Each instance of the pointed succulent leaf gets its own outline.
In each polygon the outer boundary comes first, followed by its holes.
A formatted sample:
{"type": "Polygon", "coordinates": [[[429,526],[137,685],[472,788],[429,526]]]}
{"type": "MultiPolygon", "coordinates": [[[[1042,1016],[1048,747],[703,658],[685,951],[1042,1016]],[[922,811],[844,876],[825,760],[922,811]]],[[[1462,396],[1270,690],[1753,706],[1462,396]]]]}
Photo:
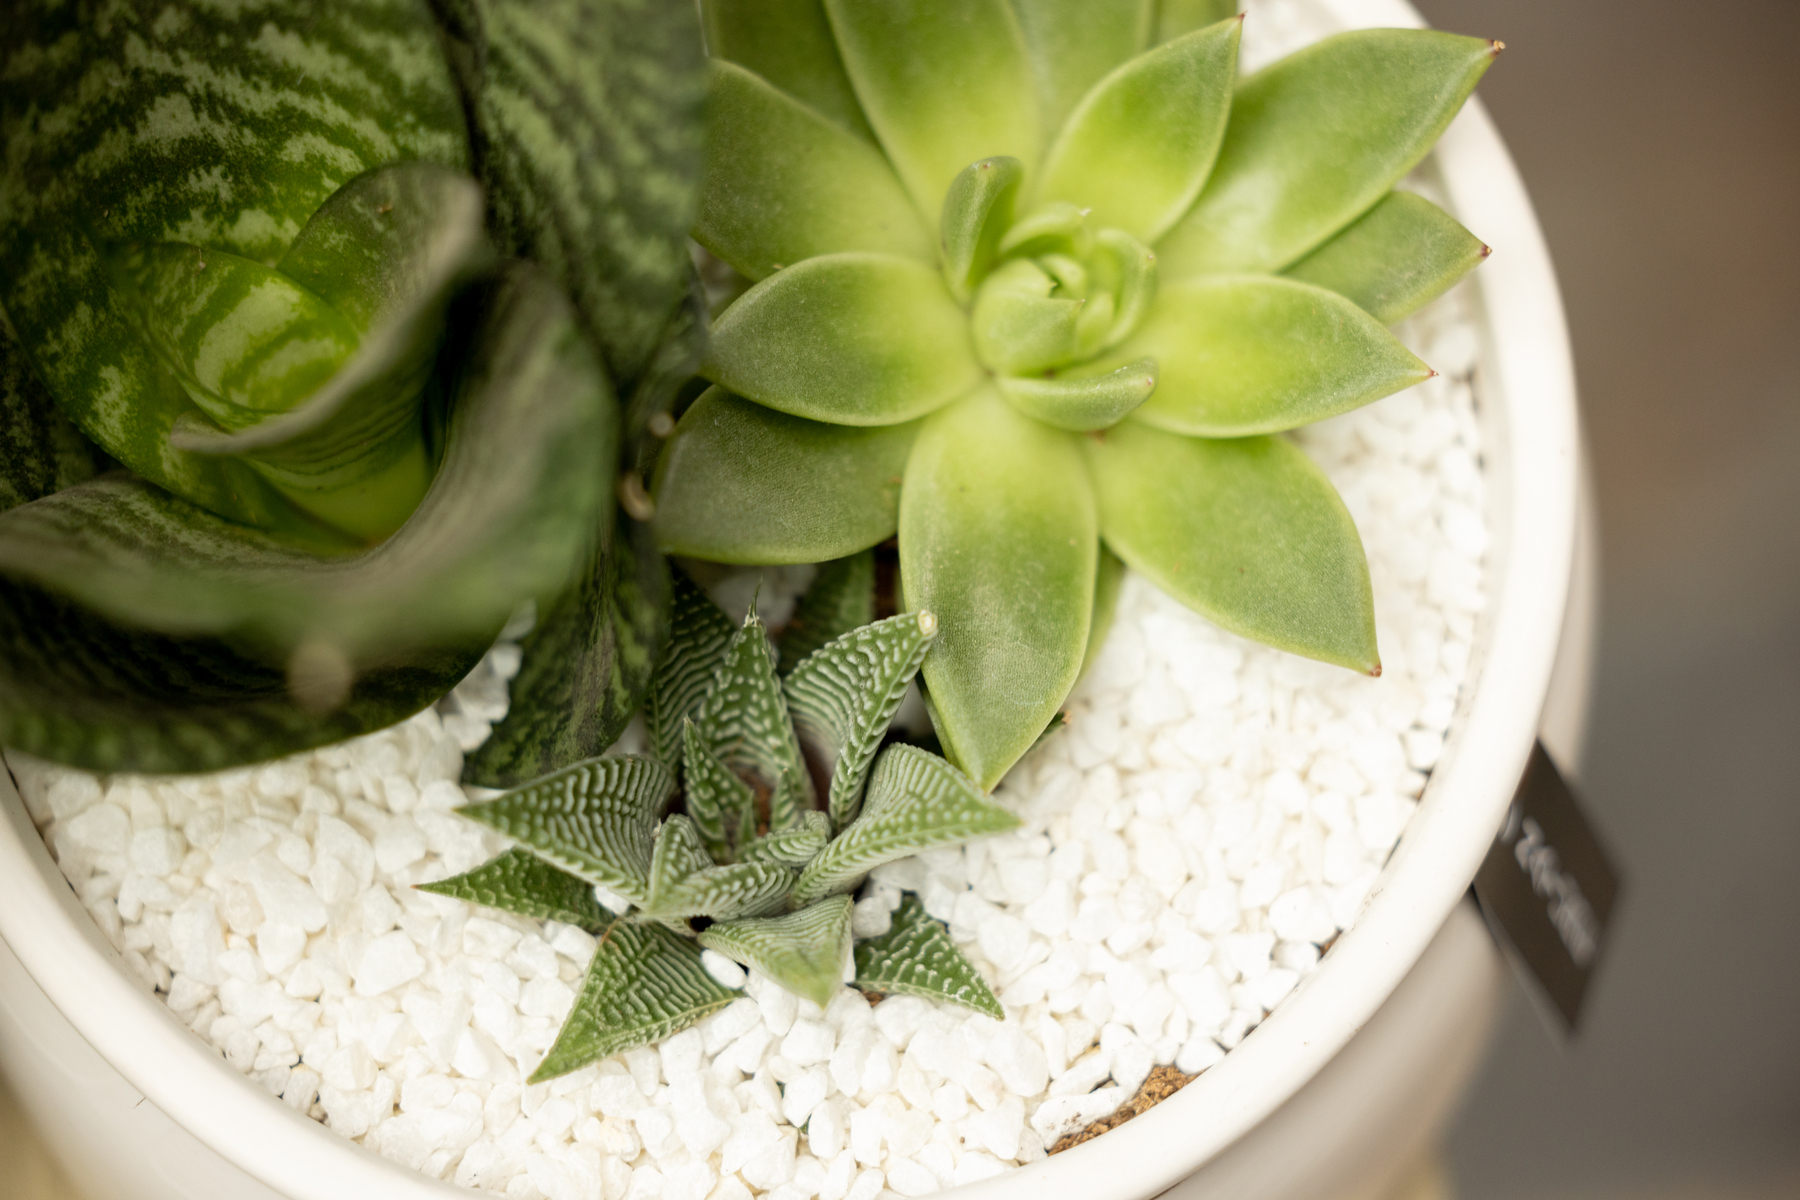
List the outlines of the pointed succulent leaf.
{"type": "Polygon", "coordinates": [[[664,820],[655,836],[649,872],[647,897],[643,906],[646,913],[653,917],[663,915],[663,906],[669,894],[686,877],[714,865],[694,821],[685,815],[677,813],[664,820]]]}
{"type": "Polygon", "coordinates": [[[656,668],[644,711],[654,757],[673,767],[683,756],[683,723],[695,715],[721,664],[735,632],[727,616],[684,573],[673,573],[668,640],[664,654],[656,668]]]}
{"type": "Polygon", "coordinates": [[[1436,205],[1413,193],[1394,191],[1368,212],[1283,273],[1289,277],[1342,294],[1385,325],[1399,321],[1443,293],[1487,257],[1490,249],[1436,205]]]}
{"type": "Polygon", "coordinates": [[[828,806],[832,827],[841,830],[857,817],[870,764],[938,629],[935,616],[927,611],[904,614],[850,631],[813,653],[789,674],[784,685],[797,732],[833,764],[828,806]]]}
{"type": "Polygon", "coordinates": [[[717,922],[698,934],[699,944],[753,968],[788,991],[825,1007],[840,988],[851,942],[850,918],[852,902],[849,896],[832,896],[782,916],[717,922]]]}
{"type": "Polygon", "coordinates": [[[1058,130],[1087,91],[1119,64],[1140,54],[1148,46],[1157,0],[1028,0],[1015,6],[1036,76],[1045,131],[1058,130]]]}
{"type": "Polygon", "coordinates": [[[657,925],[615,920],[601,937],[576,1002],[548,1054],[531,1075],[530,1082],[537,1083],[563,1075],[607,1057],[657,1041],[694,1024],[739,998],[742,993],[719,984],[703,967],[700,949],[690,940],[657,925]]]}
{"type": "MultiPolygon", "coordinates": [[[[708,751],[736,773],[751,773],[772,789],[771,804],[785,796],[800,808],[811,807],[810,784],[774,666],[772,649],[760,618],[753,610],[728,644],[712,685],[694,714],[695,726],[708,751]]],[[[787,828],[790,814],[771,813],[772,828],[787,828]]]]}
{"type": "Polygon", "coordinates": [[[8,149],[8,168],[0,182],[0,300],[58,405],[109,453],[148,479],[218,514],[308,539],[322,532],[242,461],[195,456],[169,448],[167,433],[193,402],[141,336],[129,299],[118,292],[100,247],[180,241],[265,263],[275,262],[339,182],[388,162],[418,159],[460,169],[468,160],[461,109],[425,6],[384,1],[326,12],[269,8],[236,9],[187,4],[118,11],[103,21],[54,3],[17,4],[8,9],[6,87],[0,90],[0,140],[8,149]]]}
{"type": "Polygon", "coordinates": [[[955,176],[969,163],[993,154],[1011,154],[1033,163],[1041,150],[1042,133],[1031,68],[1016,18],[1007,0],[911,0],[875,5],[848,0],[826,0],[826,7],[845,66],[865,114],[922,213],[935,213],[955,176]]]}
{"type": "Polygon", "coordinates": [[[642,912],[647,918],[666,921],[702,916],[724,919],[763,914],[778,909],[791,887],[794,874],[784,866],[768,862],[744,862],[716,866],[703,845],[694,821],[678,813],[665,821],[655,843],[649,877],[649,890],[642,912]]]}
{"type": "Polygon", "coordinates": [[[622,0],[601,5],[575,0],[431,0],[447,55],[433,39],[430,49],[450,61],[469,119],[475,174],[488,196],[490,231],[502,253],[529,257],[564,284],[622,395],[632,395],[651,368],[687,295],[692,268],[687,239],[700,169],[706,67],[697,6],[656,0],[622,0]]]}
{"type": "Polygon", "coordinates": [[[1452,119],[1498,52],[1498,43],[1426,30],[1380,29],[1341,33],[1298,51],[1244,81],[1233,98],[1231,119],[1215,170],[1192,210],[1159,246],[1167,279],[1182,279],[1202,273],[1279,270],[1300,258],[1379,201],[1394,183],[1421,160],[1452,119]]]}
{"type": "Polygon", "coordinates": [[[105,468],[105,458],[55,405],[5,321],[0,318],[0,512],[81,483],[105,468]]]}
{"type": "Polygon", "coordinates": [[[578,763],[490,801],[466,806],[456,810],[518,841],[547,861],[639,904],[646,903],[654,822],[676,790],[671,772],[653,760],[636,756],[615,756],[578,763]]]}
{"type": "Polygon", "coordinates": [[[811,584],[798,600],[794,610],[778,639],[781,672],[785,675],[819,647],[872,621],[875,613],[875,565],[873,552],[866,551],[821,563],[811,584]]]}
{"type": "Polygon", "coordinates": [[[1338,294],[1291,280],[1265,276],[1211,276],[1164,289],[1141,328],[1121,346],[1115,358],[1154,356],[1159,366],[1157,389],[1132,418],[1170,431],[1212,437],[1235,437],[1286,430],[1348,411],[1431,377],[1432,371],[1402,346],[1381,323],[1338,294]]]}
{"type": "Polygon", "coordinates": [[[954,297],[965,303],[993,265],[1001,238],[1012,225],[1024,169],[1018,159],[1004,156],[977,160],[959,172],[946,193],[940,212],[939,231],[944,274],[954,297]]]}
{"type": "Polygon", "coordinates": [[[907,892],[894,914],[888,934],[858,942],[855,947],[856,987],[864,990],[954,1002],[999,1020],[1005,1020],[1004,1010],[985,980],[955,946],[944,926],[929,916],[917,896],[907,892]]]}
{"type": "Polygon", "coordinates": [[[668,440],[653,476],[654,530],[666,551],[711,561],[748,564],[807,563],[838,558],[885,541],[897,528],[900,481],[919,423],[855,427],[790,416],[713,387],[691,405],[668,440]]]}
{"type": "Polygon", "coordinates": [[[1191,33],[1125,62],[1092,88],[1073,111],[1048,153],[1037,195],[1040,200],[1067,200],[1092,210],[1091,220],[1098,226],[1118,228],[1147,243],[1153,243],[1189,209],[1212,171],[1230,114],[1241,22],[1233,19],[1191,33]]]}
{"type": "Polygon", "coordinates": [[[1060,429],[1083,432],[1109,428],[1147,400],[1156,388],[1157,372],[1155,359],[1145,358],[1100,375],[1087,377],[1060,375],[1047,378],[1020,376],[1001,376],[996,380],[1003,395],[1019,412],[1060,429]]]}
{"type": "Polygon", "coordinates": [[[1097,527],[1090,484],[1074,437],[1017,414],[996,392],[982,392],[927,421],[909,460],[900,518],[901,575],[906,608],[933,611],[942,629],[922,669],[948,755],[984,788],[993,786],[1028,748],[1074,684],[1086,646],[1094,588],[1097,527]]]}
{"type": "Polygon", "coordinates": [[[683,727],[685,796],[687,811],[712,858],[718,861],[730,861],[734,856],[733,848],[755,837],[756,815],[754,791],[715,758],[706,747],[692,721],[686,720],[683,727]]]}
{"type": "Polygon", "coordinates": [[[821,0],[702,0],[701,8],[709,53],[749,69],[871,144],[875,139],[848,80],[821,0]]]}
{"type": "Polygon", "coordinates": [[[744,846],[740,853],[741,860],[747,862],[769,862],[797,869],[804,867],[824,848],[831,836],[830,820],[825,813],[811,810],[804,812],[801,826],[755,840],[744,846]]]}
{"type": "Polygon", "coordinates": [[[399,526],[415,508],[431,477],[421,410],[452,294],[493,258],[483,230],[483,200],[479,186],[462,174],[430,164],[403,163],[363,173],[321,205],[274,272],[251,261],[166,243],[142,251],[137,290],[150,337],[210,422],[190,413],[176,420],[170,443],[193,453],[244,456],[287,497],[310,513],[362,540],[378,540],[399,526]],[[327,350],[333,327],[341,346],[327,350]]]}
{"type": "Polygon", "coordinates": [[[552,602],[538,604],[536,625],[520,644],[521,668],[510,684],[508,712],[478,749],[465,757],[464,782],[506,788],[542,776],[570,762],[597,756],[617,741],[644,702],[652,671],[667,637],[670,571],[647,526],[615,512],[601,518],[609,523],[577,581],[552,602]]]}
{"type": "MultiPolygon", "coordinates": [[[[1081,675],[1085,676],[1098,656],[1113,623],[1124,578],[1125,564],[1103,541],[1100,550],[1097,565],[1095,596],[1088,643],[1081,668],[1081,675]]],[[[1061,724],[1054,722],[1045,735],[1061,724]]]]}
{"type": "Polygon", "coordinates": [[[555,920],[597,933],[611,922],[613,916],[598,903],[590,882],[564,871],[516,846],[474,870],[439,881],[416,885],[421,890],[540,920],[555,920]]]}
{"type": "Polygon", "coordinates": [[[937,256],[928,229],[888,163],[874,147],[740,66],[715,61],[711,66],[710,127],[693,237],[705,247],[754,281],[787,266],[818,255],[852,251],[880,252],[933,264],[937,256]]]}
{"type": "Polygon", "coordinates": [[[816,257],[779,272],[746,291],[718,320],[703,375],[738,395],[791,415],[846,425],[886,425],[907,421],[933,411],[972,388],[981,374],[969,342],[965,318],[937,270],[915,261],[886,255],[855,253],[816,257]]]}
{"type": "Polygon", "coordinates": [[[1379,674],[1371,584],[1362,545],[1346,508],[1320,470],[1289,441],[1268,437],[1221,440],[1181,437],[1129,421],[1088,446],[1106,543],[1132,568],[1226,630],[1275,647],[1371,674],[1379,674]]]}
{"type": "Polygon", "coordinates": [[[1238,14],[1238,0],[1156,0],[1156,13],[1154,42],[1160,44],[1234,16],[1238,14]]]}
{"type": "Polygon", "coordinates": [[[792,893],[799,903],[851,890],[876,866],[930,849],[957,844],[1017,827],[1019,818],[985,798],[970,779],[937,755],[903,743],[894,743],[881,753],[871,775],[862,814],[836,837],[804,870],[792,893]]]}

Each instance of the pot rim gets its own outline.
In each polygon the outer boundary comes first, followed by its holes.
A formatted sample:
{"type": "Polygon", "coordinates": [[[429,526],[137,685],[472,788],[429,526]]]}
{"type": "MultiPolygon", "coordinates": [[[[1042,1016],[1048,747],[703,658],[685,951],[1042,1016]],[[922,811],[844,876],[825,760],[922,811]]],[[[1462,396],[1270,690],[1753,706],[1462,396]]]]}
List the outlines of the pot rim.
{"type": "MultiPolygon", "coordinates": [[[[1546,245],[1516,168],[1480,102],[1472,97],[1433,152],[1457,218],[1500,249],[1472,277],[1482,348],[1484,448],[1489,462],[1490,596],[1443,758],[1360,915],[1301,985],[1227,1057],[1173,1097],[1100,1138],[1001,1177],[951,1190],[961,1200],[1024,1200],[1043,1188],[1074,1196],[1153,1197],[1186,1177],[1261,1121],[1310,1079],[1370,1017],[1416,962],[1469,885],[1506,810],[1534,739],[1561,633],[1574,559],[1580,453],[1573,367],[1561,302],[1546,245]]],[[[327,1200],[380,1193],[394,1200],[443,1200],[471,1193],[386,1159],[297,1113],[194,1040],[194,1035],[132,978],[60,874],[9,781],[0,777],[0,934],[57,1007],[100,1054],[167,1115],[236,1166],[293,1200],[327,1200]]],[[[1313,0],[1346,27],[1424,27],[1406,0],[1313,0]]]]}

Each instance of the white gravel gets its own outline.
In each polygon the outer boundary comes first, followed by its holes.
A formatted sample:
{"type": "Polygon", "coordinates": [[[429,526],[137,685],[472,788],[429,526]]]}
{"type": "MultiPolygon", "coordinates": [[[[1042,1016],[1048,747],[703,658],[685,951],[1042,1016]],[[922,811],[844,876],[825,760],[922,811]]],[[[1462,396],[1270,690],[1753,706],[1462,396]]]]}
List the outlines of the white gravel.
{"type": "MultiPolygon", "coordinates": [[[[711,953],[707,969],[746,996],[695,1029],[544,1085],[524,1086],[570,1007],[595,941],[580,929],[513,918],[411,889],[486,861],[504,843],[454,814],[462,757],[503,713],[519,651],[503,642],[446,702],[389,731],[259,768],[192,778],[99,778],[7,755],[60,866],[128,968],[229,1061],[296,1109],[422,1172],[525,1200],[719,1200],[764,1193],[785,1200],[857,1200],[925,1194],[1037,1159],[1056,1138],[1114,1110],[1159,1062],[1197,1073],[1220,1061],[1317,963],[1321,949],[1354,919],[1443,746],[1484,599],[1483,480],[1472,384],[1477,341],[1464,299],[1454,291],[1399,331],[1443,376],[1298,436],[1340,489],[1363,535],[1373,575],[1385,675],[1374,681],[1224,635],[1137,577],[1127,579],[1113,635],[1070,703],[1071,723],[1007,779],[997,794],[1025,818],[1014,834],[881,867],[854,910],[857,934],[882,932],[903,888],[915,890],[997,988],[1006,1022],[899,996],[873,1007],[848,988],[823,1012],[711,953]]],[[[1266,4],[1246,30],[1247,58],[1305,31],[1292,5],[1266,4]]]]}

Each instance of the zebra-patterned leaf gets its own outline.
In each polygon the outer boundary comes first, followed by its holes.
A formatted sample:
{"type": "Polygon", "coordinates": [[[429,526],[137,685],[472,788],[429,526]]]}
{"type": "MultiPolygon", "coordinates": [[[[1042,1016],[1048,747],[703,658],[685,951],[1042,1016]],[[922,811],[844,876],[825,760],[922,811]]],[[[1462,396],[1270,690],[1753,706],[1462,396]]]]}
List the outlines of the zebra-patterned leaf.
{"type": "Polygon", "coordinates": [[[707,853],[691,820],[679,813],[665,821],[656,842],[651,865],[649,897],[642,910],[646,918],[668,921],[703,916],[719,920],[760,915],[779,910],[793,881],[793,872],[777,863],[747,862],[715,866],[707,853]]]}
{"type": "Polygon", "coordinates": [[[549,862],[640,904],[646,902],[654,822],[675,791],[674,777],[659,762],[638,756],[616,756],[581,762],[488,802],[465,806],[457,810],[524,844],[549,862]]]}
{"type": "Polygon", "coordinates": [[[78,484],[104,469],[105,458],[56,407],[0,312],[0,512],[78,484]]]}
{"type": "Polygon", "coordinates": [[[857,943],[854,953],[857,987],[864,990],[948,1000],[1003,1021],[1006,1014],[988,984],[955,946],[943,925],[929,916],[919,898],[908,892],[893,915],[889,933],[857,943]]]}
{"type": "Polygon", "coordinates": [[[613,916],[598,903],[590,883],[555,866],[516,846],[472,871],[442,880],[416,885],[421,890],[541,920],[548,919],[576,925],[596,933],[610,923],[613,916]]]}
{"type": "Polygon", "coordinates": [[[683,814],[674,814],[665,820],[655,837],[648,877],[648,890],[644,908],[652,916],[660,915],[661,901],[683,878],[713,865],[713,861],[702,843],[693,821],[683,814]]]}
{"type": "Polygon", "coordinates": [[[429,0],[448,42],[449,57],[471,119],[476,174],[487,189],[491,229],[503,252],[525,255],[549,267],[571,292],[621,391],[629,395],[645,372],[685,296],[692,267],[686,250],[700,166],[700,118],[705,90],[704,54],[696,6],[656,0],[429,0]]]}
{"type": "Polygon", "coordinates": [[[809,656],[788,676],[784,686],[797,732],[834,764],[829,796],[829,811],[833,827],[841,830],[856,818],[870,765],[886,731],[937,632],[936,618],[929,611],[901,615],[851,630],[809,656]]]}
{"type": "Polygon", "coordinates": [[[1018,827],[1018,817],[984,798],[970,779],[937,755],[897,742],[881,753],[871,774],[863,813],[802,871],[794,891],[795,902],[802,903],[853,889],[871,869],[883,863],[942,846],[952,845],[1018,827]]]}
{"type": "Polygon", "coordinates": [[[873,551],[866,551],[820,564],[813,581],[797,602],[793,613],[779,636],[780,670],[784,675],[825,644],[875,619],[875,568],[873,551]]]}
{"type": "Polygon", "coordinates": [[[753,918],[715,923],[698,935],[699,944],[753,968],[792,993],[826,1007],[842,985],[843,972],[850,949],[852,900],[847,896],[833,896],[779,917],[753,918]]]}
{"type": "Polygon", "coordinates": [[[683,722],[697,715],[700,705],[715,677],[734,634],[730,621],[709,597],[680,571],[673,572],[668,641],[662,658],[655,670],[644,710],[653,753],[666,764],[676,765],[683,752],[683,722]]]}
{"type": "Polygon", "coordinates": [[[683,769],[686,809],[708,851],[714,859],[725,863],[735,857],[734,847],[754,839],[757,821],[754,791],[715,758],[706,747],[690,719],[683,726],[683,769]]]}
{"type": "Polygon", "coordinates": [[[739,855],[741,862],[770,862],[801,869],[824,848],[830,838],[830,823],[827,815],[814,809],[803,813],[801,826],[758,839],[743,847],[739,855]]]}
{"type": "Polygon", "coordinates": [[[721,986],[703,967],[699,948],[691,941],[656,925],[636,925],[619,919],[601,937],[578,998],[549,1053],[532,1074],[530,1082],[537,1083],[563,1075],[604,1058],[657,1041],[694,1024],[740,997],[741,993],[721,986]]]}
{"type": "Polygon", "coordinates": [[[42,0],[9,7],[0,93],[0,143],[7,145],[7,169],[0,181],[0,299],[56,402],[99,444],[142,475],[221,515],[302,536],[320,536],[310,522],[244,463],[173,450],[166,435],[193,402],[138,334],[129,303],[114,288],[101,246],[181,241],[273,265],[327,197],[353,176],[386,163],[419,159],[461,169],[468,154],[461,109],[427,12],[410,0],[322,8],[295,0],[258,0],[230,7],[189,2],[116,6],[101,20],[86,8],[42,0]]]}
{"type": "Polygon", "coordinates": [[[609,525],[576,584],[550,604],[539,604],[537,625],[521,644],[521,671],[511,683],[508,715],[465,762],[464,781],[485,786],[514,786],[584,758],[596,757],[618,739],[643,702],[653,667],[666,639],[670,573],[646,526],[614,511],[606,517],[609,525]]]}
{"type": "Polygon", "coordinates": [[[752,775],[771,789],[771,822],[777,831],[798,820],[798,810],[811,807],[811,787],[780,682],[775,673],[772,649],[760,619],[753,610],[730,640],[713,682],[695,712],[694,721],[708,751],[736,773],[752,775]]]}

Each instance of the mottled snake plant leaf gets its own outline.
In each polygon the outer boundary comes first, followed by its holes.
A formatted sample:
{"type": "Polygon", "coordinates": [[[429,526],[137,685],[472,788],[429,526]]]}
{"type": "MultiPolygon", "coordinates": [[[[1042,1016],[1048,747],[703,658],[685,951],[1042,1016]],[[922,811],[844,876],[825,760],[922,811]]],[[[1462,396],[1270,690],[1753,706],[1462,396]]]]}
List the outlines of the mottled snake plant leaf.
{"type": "Polygon", "coordinates": [[[784,687],[797,732],[832,768],[828,810],[834,830],[840,831],[855,819],[860,806],[864,784],[878,748],[938,629],[936,617],[928,611],[904,614],[852,630],[810,654],[785,678],[784,687]]]}
{"type": "Polygon", "coordinates": [[[599,934],[614,918],[596,901],[592,884],[580,877],[561,870],[528,851],[516,847],[472,871],[434,882],[417,885],[421,890],[533,918],[555,920],[599,934]]]}
{"type": "Polygon", "coordinates": [[[684,413],[652,479],[656,510],[651,524],[660,543],[669,552],[716,562],[807,563],[836,559],[882,542],[897,529],[900,481],[919,423],[862,427],[827,424],[774,411],[716,388],[709,388],[684,413]],[[708,489],[668,490],[662,484],[668,476],[709,479],[708,489]]]}
{"type": "Polygon", "coordinates": [[[875,866],[930,849],[959,843],[1018,827],[1018,817],[984,798],[972,781],[944,760],[916,747],[897,742],[883,751],[875,764],[860,815],[805,868],[793,891],[802,902],[852,889],[875,866]]]}
{"type": "Polygon", "coordinates": [[[750,966],[788,990],[824,1007],[841,986],[851,943],[851,897],[831,896],[782,916],[723,921],[711,925],[698,935],[699,944],[750,966]]]}
{"type": "Polygon", "coordinates": [[[1368,674],[1379,674],[1372,593],[1362,545],[1347,510],[1320,470],[1292,443],[1273,437],[1220,440],[1185,438],[1129,421],[1088,447],[1106,542],[1134,569],[1228,631],[1368,674]]]}
{"type": "Polygon", "coordinates": [[[954,945],[943,925],[929,916],[919,898],[908,893],[893,914],[888,933],[859,942],[854,949],[857,988],[868,991],[919,996],[956,1003],[1001,1021],[1004,1011],[988,984],[954,945]]]}
{"type": "Polygon", "coordinates": [[[675,781],[668,771],[655,761],[633,755],[594,759],[568,767],[491,801],[464,806],[458,811],[518,841],[554,865],[637,903],[646,902],[654,823],[675,792],[675,781]]]}
{"type": "MultiPolygon", "coordinates": [[[[1383,327],[1466,271],[1476,245],[1449,217],[1389,191],[1432,148],[1500,47],[1484,40],[1399,28],[1331,36],[1239,82],[1235,72],[1241,23],[1230,0],[821,0],[784,0],[749,34],[750,6],[717,0],[718,55],[762,74],[761,83],[722,67],[713,161],[738,165],[703,179],[701,211],[734,214],[737,242],[695,227],[757,281],[722,308],[705,374],[735,397],[676,427],[655,479],[665,547],[743,565],[841,553],[888,526],[885,468],[848,452],[847,430],[922,420],[899,478],[898,544],[905,606],[935,612],[947,631],[924,661],[924,701],[950,758],[988,788],[1037,742],[1100,640],[1091,612],[1110,594],[1096,567],[1102,537],[1133,566],[1197,554],[1216,524],[1174,505],[1203,491],[1230,528],[1234,498],[1180,474],[1110,484],[1143,511],[1099,523],[1083,443],[1161,433],[1195,443],[1188,452],[1142,456],[1147,469],[1172,471],[1230,453],[1229,440],[1283,431],[1371,402],[1430,375],[1383,327]],[[895,209],[887,180],[860,155],[860,126],[835,82],[839,62],[877,144],[926,222],[937,220],[940,291],[911,254],[870,253],[863,218],[895,209]],[[882,179],[868,214],[838,200],[864,174],[882,179]]],[[[1276,645],[1370,670],[1378,659],[1365,626],[1366,570],[1357,554],[1280,564],[1329,526],[1313,481],[1290,497],[1309,525],[1263,544],[1256,570],[1304,590],[1233,626],[1276,645]]],[[[1210,588],[1158,579],[1204,613],[1221,611],[1210,588]]],[[[1266,518],[1270,502],[1258,492],[1242,505],[1266,518]]],[[[1256,546],[1218,546],[1219,562],[1256,546]]]]}
{"type": "Polygon", "coordinates": [[[555,596],[579,562],[581,535],[604,500],[588,451],[609,441],[609,395],[561,293],[534,268],[519,263],[493,286],[468,295],[455,322],[464,351],[445,383],[453,401],[445,455],[425,499],[400,533],[358,556],[320,556],[212,515],[135,476],[113,473],[0,514],[0,575],[6,578],[5,651],[0,660],[0,741],[42,756],[102,769],[203,770],[276,755],[369,731],[417,711],[467,672],[523,593],[555,596]],[[73,602],[90,614],[36,625],[51,604],[66,611],[73,602]],[[323,663],[324,691],[304,687],[307,662],[323,663]],[[232,711],[237,686],[247,701],[242,715],[232,711]],[[383,673],[365,689],[360,679],[369,670],[383,673]]]}
{"type": "Polygon", "coordinates": [[[529,1079],[533,1083],[545,1081],[619,1052],[652,1042],[693,1024],[737,999],[741,993],[722,987],[705,969],[695,943],[657,925],[614,921],[601,936],[578,997],[553,1046],[529,1079]]]}
{"type": "Polygon", "coordinates": [[[23,350],[4,320],[0,320],[0,512],[85,481],[106,468],[105,456],[59,410],[26,359],[23,350]]]}
{"type": "Polygon", "coordinates": [[[1384,324],[1399,321],[1443,293],[1487,257],[1490,249],[1434,204],[1413,193],[1395,190],[1361,217],[1283,273],[1290,278],[1338,292],[1384,324]]]}
{"type": "Polygon", "coordinates": [[[871,622],[875,616],[876,569],[873,552],[867,550],[819,564],[814,580],[803,593],[777,639],[780,658],[779,669],[785,676],[821,646],[871,622]]]}
{"type": "Polygon", "coordinates": [[[1166,279],[1183,279],[1200,273],[1279,270],[1295,261],[1378,202],[1430,149],[1499,52],[1496,42],[1430,31],[1362,30],[1338,35],[1302,49],[1242,82],[1233,100],[1232,119],[1214,171],[1198,201],[1160,247],[1166,279]]]}

